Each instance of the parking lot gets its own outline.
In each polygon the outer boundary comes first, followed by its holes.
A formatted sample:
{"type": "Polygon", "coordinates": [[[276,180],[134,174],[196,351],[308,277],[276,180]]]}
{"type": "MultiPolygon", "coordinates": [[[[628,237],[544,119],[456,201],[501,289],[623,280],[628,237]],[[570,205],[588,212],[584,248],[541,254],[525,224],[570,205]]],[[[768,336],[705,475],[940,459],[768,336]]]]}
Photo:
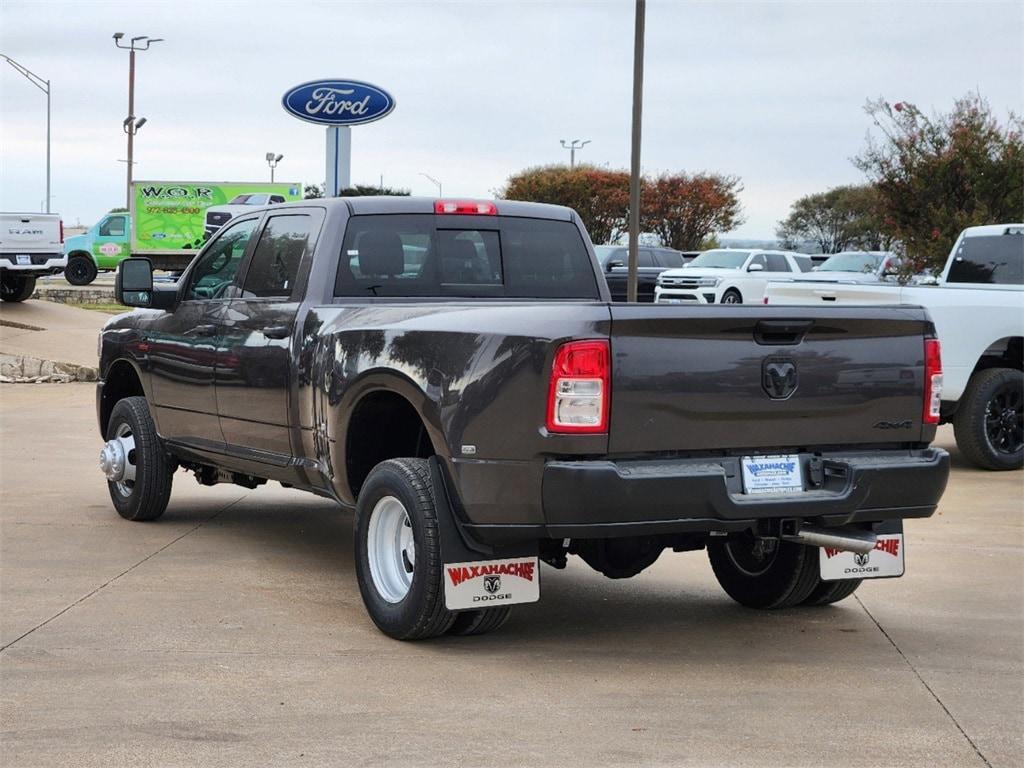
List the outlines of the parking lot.
{"type": "Polygon", "coordinates": [[[350,516],[322,500],[277,488],[202,487],[180,472],[169,510],[159,523],[127,523],[113,512],[99,471],[92,385],[4,385],[0,392],[0,466],[3,488],[0,550],[3,765],[592,765],[864,765],[1013,766],[1024,760],[1024,574],[1021,473],[989,473],[966,467],[956,454],[948,427],[939,440],[955,454],[951,484],[936,517],[907,524],[907,577],[867,584],[853,598],[831,608],[763,614],[737,607],[720,592],[703,554],[666,555],[635,580],[609,581],[576,562],[563,572],[544,567],[541,603],[517,609],[504,629],[488,636],[405,644],[378,634],[364,613],[353,573],[350,516]]]}

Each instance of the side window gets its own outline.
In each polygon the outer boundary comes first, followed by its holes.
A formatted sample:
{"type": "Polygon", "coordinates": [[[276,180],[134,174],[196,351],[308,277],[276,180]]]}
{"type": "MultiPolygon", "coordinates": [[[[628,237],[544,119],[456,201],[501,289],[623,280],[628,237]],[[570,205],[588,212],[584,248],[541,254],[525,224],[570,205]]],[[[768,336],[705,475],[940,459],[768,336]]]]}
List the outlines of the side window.
{"type": "Polygon", "coordinates": [[[297,215],[283,215],[270,217],[259,238],[246,274],[242,294],[243,298],[266,297],[289,297],[293,291],[301,260],[308,247],[312,226],[312,217],[307,214],[297,215]]]}
{"type": "Polygon", "coordinates": [[[650,248],[640,248],[638,251],[638,267],[655,267],[654,256],[650,248]]]}
{"type": "Polygon", "coordinates": [[[814,263],[811,258],[805,257],[795,257],[795,260],[800,271],[805,273],[807,272],[811,272],[814,266],[814,263]]]}
{"type": "Polygon", "coordinates": [[[747,271],[750,271],[750,267],[756,264],[760,264],[763,269],[767,269],[765,255],[763,254],[757,254],[748,261],[747,271]]]}
{"type": "Polygon", "coordinates": [[[676,251],[664,250],[655,251],[655,255],[661,267],[670,268],[677,268],[682,267],[684,262],[682,254],[676,251]]]}
{"type": "Polygon", "coordinates": [[[780,254],[766,254],[767,264],[766,270],[772,272],[792,272],[788,261],[784,255],[780,254]]]}
{"type": "Polygon", "coordinates": [[[184,297],[185,300],[223,299],[225,293],[234,280],[246,248],[258,222],[258,219],[248,219],[225,227],[203,254],[190,275],[190,281],[184,297]]]}
{"type": "Polygon", "coordinates": [[[123,216],[110,216],[100,225],[99,232],[99,236],[124,236],[126,232],[126,218],[123,216]]]}
{"type": "Polygon", "coordinates": [[[1024,237],[1020,234],[1008,233],[1004,235],[967,237],[962,240],[948,272],[946,280],[950,283],[969,283],[1019,285],[1024,284],[1024,237]]]}
{"type": "Polygon", "coordinates": [[[285,197],[278,195],[271,195],[270,200],[270,204],[281,204],[285,202],[285,197]]]}

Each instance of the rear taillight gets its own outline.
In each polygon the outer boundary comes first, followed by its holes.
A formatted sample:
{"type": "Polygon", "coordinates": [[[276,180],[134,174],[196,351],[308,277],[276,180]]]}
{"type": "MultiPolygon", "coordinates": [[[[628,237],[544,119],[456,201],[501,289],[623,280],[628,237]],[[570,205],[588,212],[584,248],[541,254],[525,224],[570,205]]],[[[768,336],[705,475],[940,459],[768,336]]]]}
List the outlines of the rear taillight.
{"type": "Polygon", "coordinates": [[[497,215],[496,205],[492,202],[463,201],[445,200],[437,200],[434,204],[434,210],[435,214],[456,214],[479,215],[497,215]]]}
{"type": "Polygon", "coordinates": [[[923,424],[938,424],[940,419],[943,378],[941,361],[940,342],[936,339],[925,339],[925,370],[923,420],[923,424]]]}
{"type": "Polygon", "coordinates": [[[61,220],[59,220],[60,237],[60,241],[63,245],[64,241],[64,228],[62,218],[61,220]]]}
{"type": "Polygon", "coordinates": [[[554,433],[605,433],[608,428],[610,393],[610,353],[607,339],[566,342],[557,349],[552,369],[546,425],[548,431],[554,433]]]}

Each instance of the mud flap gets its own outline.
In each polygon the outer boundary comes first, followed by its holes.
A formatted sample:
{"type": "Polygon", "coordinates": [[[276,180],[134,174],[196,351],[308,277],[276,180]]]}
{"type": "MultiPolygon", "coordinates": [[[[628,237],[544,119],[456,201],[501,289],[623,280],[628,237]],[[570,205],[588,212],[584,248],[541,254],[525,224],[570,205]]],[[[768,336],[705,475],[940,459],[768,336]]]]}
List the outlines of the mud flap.
{"type": "Polygon", "coordinates": [[[897,519],[873,524],[872,529],[879,539],[871,552],[862,554],[851,552],[842,552],[825,547],[819,548],[819,573],[823,581],[876,578],[897,578],[905,573],[905,549],[902,520],[897,519]]]}
{"type": "Polygon", "coordinates": [[[435,455],[429,461],[440,539],[444,578],[446,607],[453,611],[468,610],[536,602],[540,596],[538,547],[536,540],[498,546],[487,546],[475,541],[461,527],[452,506],[452,497],[446,472],[435,455]]]}

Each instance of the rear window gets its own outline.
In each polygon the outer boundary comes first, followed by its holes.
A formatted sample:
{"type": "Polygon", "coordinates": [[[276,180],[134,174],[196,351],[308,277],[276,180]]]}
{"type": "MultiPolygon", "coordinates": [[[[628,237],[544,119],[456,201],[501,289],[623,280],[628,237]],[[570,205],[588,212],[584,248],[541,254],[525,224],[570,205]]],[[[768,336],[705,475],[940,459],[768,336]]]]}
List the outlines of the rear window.
{"type": "Polygon", "coordinates": [[[963,237],[948,273],[946,281],[950,283],[971,283],[1024,285],[1024,234],[1005,234],[993,236],[963,237]]]}
{"type": "Polygon", "coordinates": [[[404,297],[427,296],[536,298],[600,298],[591,259],[577,228],[571,222],[486,216],[437,216],[426,214],[353,216],[348,223],[335,285],[335,296],[368,297],[404,297]]]}

